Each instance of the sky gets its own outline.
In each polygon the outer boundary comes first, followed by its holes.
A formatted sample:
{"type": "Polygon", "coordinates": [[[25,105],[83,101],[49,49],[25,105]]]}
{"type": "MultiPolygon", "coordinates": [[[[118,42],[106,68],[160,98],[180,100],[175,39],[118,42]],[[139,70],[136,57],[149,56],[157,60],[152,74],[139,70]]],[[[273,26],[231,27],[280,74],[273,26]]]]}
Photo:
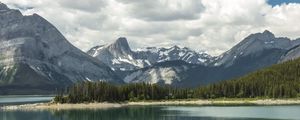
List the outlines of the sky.
{"type": "Polygon", "coordinates": [[[206,51],[212,55],[218,55],[226,51],[252,33],[262,32],[267,29],[272,32],[278,37],[282,36],[294,39],[300,37],[300,29],[299,25],[300,15],[300,0],[0,0],[12,8],[20,9],[23,14],[28,15],[36,13],[44,17],[59,29],[66,38],[74,45],[84,51],[86,51],[92,47],[98,45],[113,43],[118,37],[126,37],[130,45],[133,49],[152,46],[161,47],[169,47],[175,45],[192,48],[197,51],[206,51]]]}
{"type": "Polygon", "coordinates": [[[266,1],[269,2],[267,3],[273,6],[280,5],[284,3],[286,4],[291,3],[300,3],[300,0],[270,0],[266,1]]]}

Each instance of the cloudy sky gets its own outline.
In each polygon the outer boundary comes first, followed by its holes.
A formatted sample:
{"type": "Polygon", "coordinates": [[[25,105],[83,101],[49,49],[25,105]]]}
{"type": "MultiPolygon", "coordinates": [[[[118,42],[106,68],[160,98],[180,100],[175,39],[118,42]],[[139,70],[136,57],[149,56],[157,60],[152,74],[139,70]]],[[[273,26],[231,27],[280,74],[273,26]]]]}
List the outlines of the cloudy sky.
{"type": "Polygon", "coordinates": [[[267,28],[277,36],[285,36],[294,39],[300,36],[300,4],[300,0],[0,0],[4,3],[13,8],[19,9],[25,14],[38,13],[56,26],[66,37],[70,41],[76,46],[85,51],[96,45],[111,43],[117,38],[122,36],[128,38],[130,44],[133,49],[148,46],[155,46],[168,47],[173,45],[186,46],[198,51],[204,50],[213,55],[217,55],[227,50],[251,33],[262,32],[267,28]]]}

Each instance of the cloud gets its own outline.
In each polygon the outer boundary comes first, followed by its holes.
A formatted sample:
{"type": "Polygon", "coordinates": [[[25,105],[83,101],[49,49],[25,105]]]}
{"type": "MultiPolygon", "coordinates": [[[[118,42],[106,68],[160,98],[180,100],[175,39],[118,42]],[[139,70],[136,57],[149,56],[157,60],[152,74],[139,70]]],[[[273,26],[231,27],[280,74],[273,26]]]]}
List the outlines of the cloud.
{"type": "Polygon", "coordinates": [[[72,9],[76,9],[89,12],[97,12],[101,10],[101,9],[107,5],[107,4],[106,0],[57,0],[57,1],[61,6],[62,7],[70,8],[72,9]]]}
{"type": "Polygon", "coordinates": [[[156,0],[158,1],[152,0],[117,0],[120,2],[126,4],[131,16],[139,19],[143,19],[149,21],[166,21],[179,20],[183,20],[198,19],[200,15],[201,12],[204,8],[201,2],[201,0],[187,0],[189,1],[183,0],[156,0]]]}
{"type": "Polygon", "coordinates": [[[282,4],[281,6],[277,6],[273,7],[265,17],[266,19],[266,24],[267,28],[271,30],[277,34],[275,35],[282,36],[286,36],[296,39],[294,38],[300,37],[300,28],[298,25],[300,18],[300,14],[299,10],[300,8],[300,4],[292,3],[288,4],[282,4]]]}
{"type": "Polygon", "coordinates": [[[300,4],[292,3],[273,6],[269,5],[266,0],[200,0],[107,0],[38,0],[1,0],[5,3],[14,8],[20,9],[23,14],[27,14],[38,13],[56,26],[66,37],[74,45],[85,51],[94,46],[101,44],[106,44],[111,43],[116,39],[121,36],[127,37],[131,46],[134,48],[149,46],[155,46],[168,47],[174,45],[186,46],[198,50],[206,50],[209,54],[217,55],[229,49],[251,33],[261,32],[267,29],[273,32],[278,36],[285,36],[294,39],[300,36],[300,29],[297,25],[300,18],[300,4]]]}

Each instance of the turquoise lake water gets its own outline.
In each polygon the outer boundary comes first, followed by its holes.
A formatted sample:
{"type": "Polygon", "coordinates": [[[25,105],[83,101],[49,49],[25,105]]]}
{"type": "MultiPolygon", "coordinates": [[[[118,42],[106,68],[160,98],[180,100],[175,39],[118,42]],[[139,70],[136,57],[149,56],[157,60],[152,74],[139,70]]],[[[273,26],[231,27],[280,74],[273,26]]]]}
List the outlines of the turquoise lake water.
{"type": "Polygon", "coordinates": [[[15,105],[27,103],[31,103],[44,102],[48,102],[52,100],[53,98],[53,96],[48,96],[34,95],[36,96],[28,95],[20,95],[14,96],[16,95],[11,95],[9,96],[0,96],[0,106],[3,105],[8,105],[10,104],[15,105]]]}
{"type": "MultiPolygon", "coordinates": [[[[105,109],[69,110],[29,110],[24,111],[16,110],[10,110],[8,111],[0,110],[0,120],[261,120],[267,119],[274,120],[288,119],[300,120],[300,105],[278,106],[194,106],[190,105],[188,106],[131,106],[119,108],[105,109]]],[[[21,98],[12,98],[14,97],[6,98],[0,97],[0,103],[5,104],[5,101],[10,104],[14,101],[18,103],[23,102],[29,102],[31,103],[43,101],[48,101],[52,98],[48,97],[34,97],[29,99],[28,96],[22,102],[21,98]]]]}

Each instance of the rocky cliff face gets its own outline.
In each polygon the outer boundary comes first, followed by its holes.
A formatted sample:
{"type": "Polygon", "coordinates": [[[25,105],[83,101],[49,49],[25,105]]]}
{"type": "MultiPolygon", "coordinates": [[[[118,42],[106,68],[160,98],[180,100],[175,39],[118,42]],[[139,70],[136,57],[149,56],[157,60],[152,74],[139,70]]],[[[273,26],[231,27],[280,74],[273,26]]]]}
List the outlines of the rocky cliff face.
{"type": "MultiPolygon", "coordinates": [[[[292,48],[285,53],[281,58],[279,62],[283,62],[291,60],[294,60],[300,57],[300,45],[298,44],[298,45],[292,48]]],[[[296,39],[295,42],[297,43],[299,40],[300,42],[300,38],[298,39],[296,39]]]]}
{"type": "Polygon", "coordinates": [[[121,82],[111,69],[100,61],[93,58],[78,49],[69,43],[59,31],[54,26],[39,15],[35,14],[28,16],[24,16],[17,10],[9,9],[6,5],[1,3],[0,6],[0,70],[0,86],[5,87],[11,86],[12,89],[17,89],[18,86],[25,87],[23,86],[38,88],[43,88],[40,86],[46,86],[54,88],[57,86],[64,86],[75,82],[88,80],[91,81],[106,81],[116,83],[121,82]]]}

